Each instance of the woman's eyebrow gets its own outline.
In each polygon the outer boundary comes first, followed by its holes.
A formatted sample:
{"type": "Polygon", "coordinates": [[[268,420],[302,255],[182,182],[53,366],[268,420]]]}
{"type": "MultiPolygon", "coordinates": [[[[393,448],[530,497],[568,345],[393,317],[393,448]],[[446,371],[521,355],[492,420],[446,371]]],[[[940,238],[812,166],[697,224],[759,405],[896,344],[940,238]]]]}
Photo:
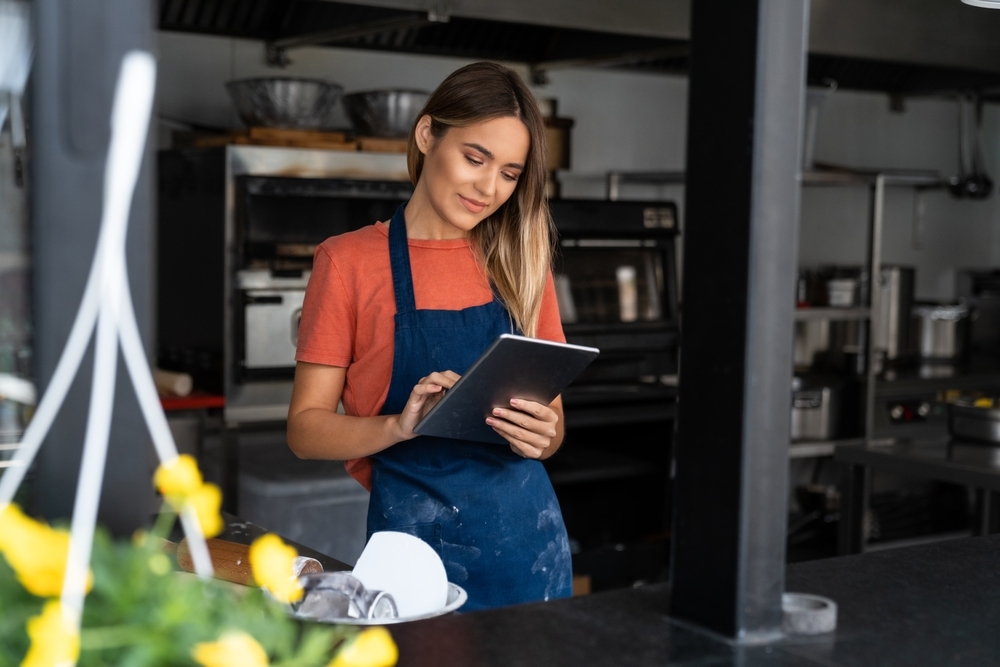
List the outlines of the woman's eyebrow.
{"type": "MultiPolygon", "coordinates": [[[[472,148],[483,154],[490,159],[495,159],[494,154],[489,150],[481,145],[473,143],[465,143],[464,146],[472,148]]],[[[503,166],[524,170],[524,166],[519,163],[509,163],[503,166]]]]}

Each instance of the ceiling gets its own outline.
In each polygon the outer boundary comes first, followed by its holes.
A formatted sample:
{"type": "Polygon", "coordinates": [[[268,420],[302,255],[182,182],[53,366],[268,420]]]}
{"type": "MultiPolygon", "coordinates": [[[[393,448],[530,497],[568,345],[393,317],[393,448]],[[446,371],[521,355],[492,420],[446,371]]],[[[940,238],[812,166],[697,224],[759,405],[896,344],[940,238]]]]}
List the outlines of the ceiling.
{"type": "MultiPolygon", "coordinates": [[[[445,0],[420,0],[420,9],[365,5],[325,0],[159,0],[159,29],[261,40],[270,45],[269,54],[274,64],[279,64],[289,51],[298,46],[330,46],[516,62],[530,64],[535,83],[544,83],[548,71],[568,67],[604,67],[664,74],[686,74],[689,56],[688,39],[625,32],[562,27],[456,15],[446,10],[445,0]]],[[[841,88],[880,91],[898,95],[946,94],[957,90],[1000,90],[1000,72],[977,67],[934,64],[870,57],[875,51],[858,47],[855,53],[809,53],[808,84],[825,85],[832,80],[841,88]]],[[[823,26],[811,25],[811,33],[822,34],[823,26]]],[[[667,34],[680,34],[679,28],[667,34]]]]}

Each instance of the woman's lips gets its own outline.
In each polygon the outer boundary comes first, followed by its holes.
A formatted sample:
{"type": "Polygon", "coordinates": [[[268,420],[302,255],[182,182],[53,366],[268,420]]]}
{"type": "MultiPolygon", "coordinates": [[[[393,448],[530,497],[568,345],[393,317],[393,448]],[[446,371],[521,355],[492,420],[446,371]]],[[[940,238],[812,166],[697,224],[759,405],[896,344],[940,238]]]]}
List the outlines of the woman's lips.
{"type": "Polygon", "coordinates": [[[469,199],[458,194],[458,196],[465,208],[471,212],[477,214],[486,208],[486,204],[475,200],[469,199]]]}

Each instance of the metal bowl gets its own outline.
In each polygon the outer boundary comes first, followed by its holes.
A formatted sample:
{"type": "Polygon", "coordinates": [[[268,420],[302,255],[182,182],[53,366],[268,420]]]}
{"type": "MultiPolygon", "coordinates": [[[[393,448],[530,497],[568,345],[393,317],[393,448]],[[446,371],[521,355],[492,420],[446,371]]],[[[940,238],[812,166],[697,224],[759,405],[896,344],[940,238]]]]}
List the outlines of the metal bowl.
{"type": "Polygon", "coordinates": [[[244,125],[286,128],[321,128],[327,126],[331,111],[343,94],[343,88],[337,84],[322,80],[312,79],[271,77],[247,79],[228,82],[226,87],[232,101],[244,125]]]}
{"type": "Polygon", "coordinates": [[[360,136],[395,138],[406,138],[429,97],[429,92],[413,90],[376,90],[348,94],[343,96],[342,103],[355,132],[360,136]]]}

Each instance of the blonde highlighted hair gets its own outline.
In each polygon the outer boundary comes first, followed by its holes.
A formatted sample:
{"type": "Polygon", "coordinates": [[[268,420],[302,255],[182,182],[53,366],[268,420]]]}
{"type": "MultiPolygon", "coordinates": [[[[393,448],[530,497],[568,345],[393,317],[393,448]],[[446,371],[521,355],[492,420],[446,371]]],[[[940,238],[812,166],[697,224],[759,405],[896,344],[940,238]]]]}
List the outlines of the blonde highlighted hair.
{"type": "MultiPolygon", "coordinates": [[[[499,64],[479,61],[459,69],[447,77],[431,95],[417,119],[430,116],[432,135],[439,140],[451,127],[465,127],[502,117],[513,117],[522,121],[529,131],[530,145],[524,169],[510,198],[492,214],[477,225],[470,234],[474,247],[478,249],[487,274],[521,331],[528,336],[536,336],[542,296],[551,264],[554,234],[552,221],[545,195],[546,169],[545,122],[533,96],[517,73],[499,64]]],[[[411,180],[415,186],[422,172],[425,155],[418,149],[412,128],[408,143],[408,167],[411,180]]]]}

